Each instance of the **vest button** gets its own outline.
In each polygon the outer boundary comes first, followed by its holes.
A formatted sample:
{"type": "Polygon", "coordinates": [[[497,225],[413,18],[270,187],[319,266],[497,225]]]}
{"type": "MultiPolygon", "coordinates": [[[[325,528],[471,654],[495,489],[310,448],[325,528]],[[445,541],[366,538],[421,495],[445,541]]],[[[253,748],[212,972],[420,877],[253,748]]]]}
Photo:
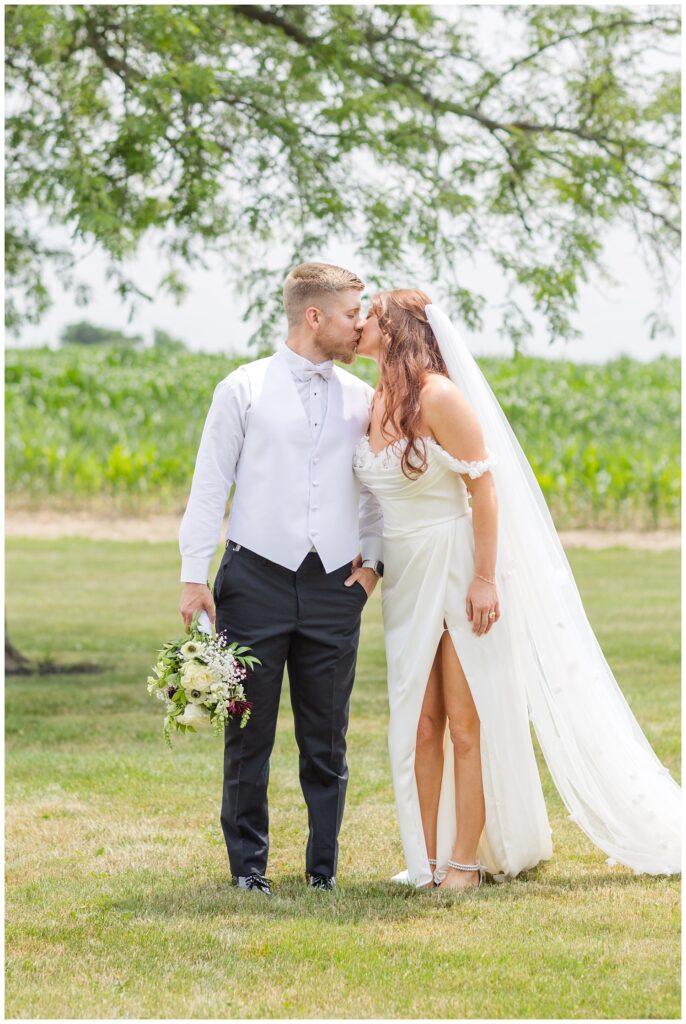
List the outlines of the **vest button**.
{"type": "Polygon", "coordinates": [[[319,481],[313,481],[312,484],[315,487],[319,485],[318,482],[319,481]]]}
{"type": "Polygon", "coordinates": [[[319,462],[319,458],[317,457],[313,457],[312,461],[315,465],[316,464],[319,462]]]}

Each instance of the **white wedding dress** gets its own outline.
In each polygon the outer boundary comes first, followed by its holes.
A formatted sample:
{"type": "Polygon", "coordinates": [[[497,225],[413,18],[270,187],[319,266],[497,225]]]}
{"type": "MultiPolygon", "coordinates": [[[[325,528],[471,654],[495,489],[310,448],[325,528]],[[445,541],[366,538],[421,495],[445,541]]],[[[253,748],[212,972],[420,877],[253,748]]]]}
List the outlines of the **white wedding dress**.
{"type": "MultiPolygon", "coordinates": [[[[415,773],[416,733],[426,686],[445,622],[469,685],[480,719],[480,745],[486,817],[476,857],[489,873],[510,878],[552,856],[551,834],[531,737],[526,697],[511,667],[515,640],[511,635],[507,607],[501,602],[501,620],[484,636],[476,637],[466,616],[466,595],[474,573],[474,545],[468,493],[461,474],[478,477],[495,463],[495,454],[478,463],[461,462],[427,437],[427,470],[413,481],[402,474],[400,442],[375,454],[364,436],[354,454],[354,473],[379,499],[384,515],[384,571],[382,599],[390,708],[389,747],[398,818],[409,882],[419,886],[430,883],[433,876],[425,845],[415,773]]],[[[437,829],[437,874],[445,874],[457,831],[453,750],[447,727],[444,742],[444,766],[437,829]]]]}
{"type": "MultiPolygon", "coordinates": [[[[533,644],[530,621],[509,595],[515,594],[522,563],[499,551],[497,578],[502,617],[485,636],[476,637],[466,616],[466,595],[474,573],[474,540],[467,488],[461,474],[476,478],[493,467],[497,482],[499,455],[488,450],[484,462],[462,462],[448,453],[432,438],[426,438],[428,467],[418,478],[408,479],[401,470],[402,440],[374,454],[366,436],[356,446],[353,466],[358,477],[378,498],[384,514],[384,571],[382,599],[390,710],[389,749],[398,820],[407,870],[394,878],[420,887],[432,881],[421,818],[415,772],[417,728],[428,678],[445,623],[467,679],[480,719],[480,745],[486,821],[477,849],[478,861],[501,882],[552,857],[551,833],[528,722],[531,716],[557,787],[575,819],[599,846],[638,872],[673,873],[679,870],[679,789],[661,765],[624,702],[619,713],[595,682],[594,705],[580,706],[574,695],[587,674],[597,680],[597,658],[603,658],[588,625],[574,640],[569,619],[561,618],[546,650],[533,644]],[[570,661],[565,643],[571,641],[574,652],[570,661]],[[538,672],[546,685],[533,680],[538,672]]],[[[452,744],[446,727],[437,838],[437,874],[444,877],[457,832],[452,744]]],[[[539,600],[548,600],[553,615],[558,598],[544,576],[539,576],[539,600]]],[[[534,614],[543,617],[546,610],[536,605],[536,590],[529,589],[534,614]]],[[[568,588],[560,591],[568,601],[568,588]]]]}

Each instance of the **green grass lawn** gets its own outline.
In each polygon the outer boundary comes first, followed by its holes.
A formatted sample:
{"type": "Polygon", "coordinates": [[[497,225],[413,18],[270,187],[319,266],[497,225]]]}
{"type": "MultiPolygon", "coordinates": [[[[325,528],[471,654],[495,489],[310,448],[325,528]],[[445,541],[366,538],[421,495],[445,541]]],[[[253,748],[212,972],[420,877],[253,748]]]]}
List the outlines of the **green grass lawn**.
{"type": "MultiPolygon", "coordinates": [[[[178,558],[175,544],[107,543],[76,540],[8,542],[6,563],[10,636],[32,658],[99,662],[101,674],[10,679],[7,689],[6,798],[6,1017],[314,1018],[613,1018],[680,1017],[679,882],[605,866],[605,857],[568,818],[539,755],[554,840],[554,858],[511,883],[454,898],[393,886],[387,880],[403,866],[386,751],[386,686],[378,593],[365,612],[349,735],[350,784],[341,841],[338,890],[330,894],[308,892],[303,880],[306,815],[297,776],[297,756],[286,682],[270,782],[272,848],[268,874],[276,884],[272,901],[231,888],[219,817],[222,765],[221,740],[210,734],[178,738],[171,753],[161,739],[161,705],[146,694],[145,681],[157,645],[178,632],[178,558]]],[[[647,735],[676,778],[679,770],[679,554],[612,550],[571,552],[575,573],[603,649],[647,735]]]]}

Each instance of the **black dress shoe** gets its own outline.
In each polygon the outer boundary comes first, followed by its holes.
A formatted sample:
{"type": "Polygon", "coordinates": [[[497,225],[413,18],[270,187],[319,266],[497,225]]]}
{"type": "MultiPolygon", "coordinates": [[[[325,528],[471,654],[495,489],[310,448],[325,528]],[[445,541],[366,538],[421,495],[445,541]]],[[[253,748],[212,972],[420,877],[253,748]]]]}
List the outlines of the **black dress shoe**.
{"type": "Polygon", "coordinates": [[[237,876],[234,881],[238,888],[247,890],[260,892],[268,896],[272,896],[271,882],[264,876],[257,873],[253,873],[247,876],[237,876]]]}
{"type": "Polygon", "coordinates": [[[318,874],[311,874],[309,877],[309,886],[316,889],[325,890],[331,890],[335,887],[336,883],[335,877],[318,874]]]}

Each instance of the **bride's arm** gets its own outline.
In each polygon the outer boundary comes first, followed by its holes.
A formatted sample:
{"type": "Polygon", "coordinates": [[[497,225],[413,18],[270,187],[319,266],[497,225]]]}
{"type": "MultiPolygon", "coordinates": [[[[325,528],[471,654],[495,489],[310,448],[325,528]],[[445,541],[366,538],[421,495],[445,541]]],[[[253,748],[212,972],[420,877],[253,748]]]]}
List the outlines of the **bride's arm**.
{"type": "MultiPolygon", "coordinates": [[[[500,616],[496,585],[485,580],[495,580],[497,549],[497,496],[491,472],[484,472],[475,478],[461,474],[472,499],[472,519],[475,547],[475,575],[467,595],[467,617],[473,624],[473,630],[478,636],[487,633],[500,616]],[[491,610],[495,611],[495,619],[487,616],[491,610]]],[[[479,421],[473,409],[453,382],[439,375],[431,375],[423,386],[420,398],[422,417],[425,425],[443,449],[459,461],[478,462],[487,459],[488,455],[479,421]]]]}

